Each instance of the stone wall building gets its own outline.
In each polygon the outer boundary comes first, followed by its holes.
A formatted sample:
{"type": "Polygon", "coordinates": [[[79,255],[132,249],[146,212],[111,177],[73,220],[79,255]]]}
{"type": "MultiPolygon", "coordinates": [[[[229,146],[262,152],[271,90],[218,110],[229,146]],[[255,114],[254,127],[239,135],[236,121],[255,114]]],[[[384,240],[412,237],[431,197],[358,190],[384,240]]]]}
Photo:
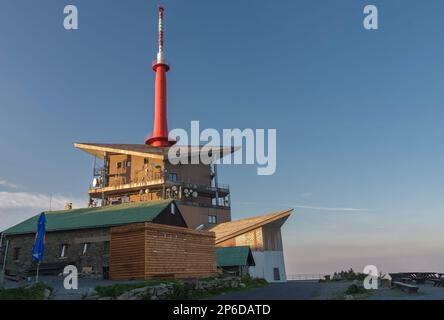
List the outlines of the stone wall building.
{"type": "MultiPolygon", "coordinates": [[[[186,223],[174,200],[161,200],[157,201],[133,203],[102,207],[46,212],[47,224],[46,223],[45,250],[44,258],[40,269],[40,273],[47,273],[56,274],[62,271],[64,266],[69,264],[77,266],[79,272],[85,272],[93,275],[107,277],[109,266],[110,235],[113,227],[145,222],[187,228],[186,223]]],[[[38,216],[35,216],[4,231],[2,235],[2,252],[6,254],[1,261],[5,261],[5,268],[6,274],[24,276],[28,274],[34,274],[36,266],[31,257],[32,248],[34,242],[38,216]]]]}

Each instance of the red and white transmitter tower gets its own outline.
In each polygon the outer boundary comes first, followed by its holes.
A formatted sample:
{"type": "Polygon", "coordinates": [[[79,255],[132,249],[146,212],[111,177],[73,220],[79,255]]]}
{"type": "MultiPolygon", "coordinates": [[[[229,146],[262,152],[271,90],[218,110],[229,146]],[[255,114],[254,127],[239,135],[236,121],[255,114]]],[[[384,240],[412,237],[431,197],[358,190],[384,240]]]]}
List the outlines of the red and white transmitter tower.
{"type": "Polygon", "coordinates": [[[158,48],[157,59],[153,62],[152,67],[156,74],[155,87],[155,109],[154,122],[153,135],[145,139],[145,144],[155,147],[167,147],[173,145],[176,141],[169,141],[168,138],[167,111],[167,99],[166,76],[166,72],[169,71],[169,65],[165,63],[163,48],[163,25],[164,7],[159,6],[158,42],[158,48]]]}

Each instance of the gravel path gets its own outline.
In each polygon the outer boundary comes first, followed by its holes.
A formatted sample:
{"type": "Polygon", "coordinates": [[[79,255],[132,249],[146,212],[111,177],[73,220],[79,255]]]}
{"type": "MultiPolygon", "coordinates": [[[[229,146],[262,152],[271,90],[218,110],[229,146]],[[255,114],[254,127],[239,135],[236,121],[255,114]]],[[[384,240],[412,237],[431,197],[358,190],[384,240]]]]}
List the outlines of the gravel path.
{"type": "MultiPolygon", "coordinates": [[[[212,300],[247,300],[251,299],[264,300],[327,300],[336,299],[340,297],[344,297],[344,292],[352,282],[337,282],[319,283],[316,281],[289,281],[285,283],[271,284],[265,287],[257,288],[249,290],[222,295],[212,298],[212,300]]],[[[416,294],[409,294],[399,289],[392,289],[384,287],[374,291],[370,294],[362,296],[358,296],[358,299],[375,300],[444,300],[444,288],[440,287],[433,287],[433,285],[428,283],[423,285],[419,285],[419,292],[416,294]]]]}
{"type": "Polygon", "coordinates": [[[417,294],[408,294],[399,289],[382,288],[376,291],[371,295],[369,296],[368,300],[444,300],[444,287],[435,287],[431,284],[426,283],[422,285],[418,285],[419,289],[417,294]]]}

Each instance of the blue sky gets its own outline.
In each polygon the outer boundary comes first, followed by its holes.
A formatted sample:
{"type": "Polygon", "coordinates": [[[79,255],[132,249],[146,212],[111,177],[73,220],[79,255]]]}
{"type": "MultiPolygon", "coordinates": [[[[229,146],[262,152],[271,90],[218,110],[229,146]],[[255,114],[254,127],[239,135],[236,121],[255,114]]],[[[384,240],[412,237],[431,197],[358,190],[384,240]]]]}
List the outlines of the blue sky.
{"type": "MultiPolygon", "coordinates": [[[[274,176],[257,176],[254,166],[222,166],[220,181],[231,185],[233,219],[293,207],[295,212],[283,228],[288,274],[326,272],[352,267],[359,270],[366,264],[375,264],[381,271],[444,270],[442,233],[444,229],[443,188],[444,175],[443,118],[444,82],[442,1],[319,1],[165,1],[165,51],[172,68],[168,75],[169,128],[189,128],[191,120],[200,120],[201,127],[222,128],[277,128],[277,170],[274,176]],[[379,31],[366,31],[362,25],[365,4],[376,4],[379,10],[379,31]]],[[[157,1],[18,1],[1,1],[0,8],[0,148],[0,230],[48,207],[51,192],[55,208],[68,199],[84,206],[91,175],[92,158],[72,147],[73,142],[143,143],[144,138],[152,129],[154,78],[150,65],[156,54],[157,1]],[[80,30],[67,32],[63,27],[63,6],[78,5],[80,30]]]]}

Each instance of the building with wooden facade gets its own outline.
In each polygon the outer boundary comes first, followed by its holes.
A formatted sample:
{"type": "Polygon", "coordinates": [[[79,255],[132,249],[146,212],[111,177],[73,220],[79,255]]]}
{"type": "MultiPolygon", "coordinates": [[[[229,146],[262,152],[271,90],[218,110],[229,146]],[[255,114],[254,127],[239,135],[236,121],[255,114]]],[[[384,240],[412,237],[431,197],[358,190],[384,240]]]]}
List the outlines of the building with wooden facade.
{"type": "MultiPolygon", "coordinates": [[[[107,278],[109,273],[116,275],[116,279],[148,278],[162,275],[170,277],[182,277],[188,275],[196,277],[213,275],[216,271],[214,234],[206,231],[196,231],[189,229],[179,209],[174,200],[156,200],[158,201],[132,203],[100,207],[46,212],[46,231],[44,260],[40,267],[41,273],[59,274],[66,265],[75,265],[80,272],[86,272],[107,278]],[[136,272],[137,268],[130,262],[135,260],[147,268],[143,275],[136,272]],[[127,273],[122,273],[122,266],[128,267],[127,273]],[[144,240],[139,244],[136,240],[144,240]]],[[[5,270],[7,274],[24,276],[34,273],[36,266],[30,258],[39,214],[4,231],[2,240],[5,254],[5,270]]]]}
{"type": "Polygon", "coordinates": [[[142,223],[112,228],[111,232],[110,253],[110,279],[117,280],[144,279],[152,279],[159,278],[163,279],[208,277],[215,276],[217,272],[216,265],[215,235],[211,232],[205,231],[199,231],[178,227],[148,223],[142,223]]]}
{"type": "MultiPolygon", "coordinates": [[[[175,199],[189,227],[195,228],[201,225],[206,228],[210,228],[218,223],[231,221],[231,213],[230,190],[228,185],[219,183],[217,172],[217,166],[214,162],[208,165],[200,163],[194,164],[172,164],[168,158],[169,147],[154,147],[144,144],[124,144],[74,143],[75,147],[94,156],[95,162],[92,182],[88,191],[90,206],[102,206],[134,202],[153,201],[163,199],[175,199]]],[[[235,151],[235,148],[212,148],[215,159],[228,155],[235,151]]],[[[206,152],[204,148],[199,146],[195,147],[190,146],[188,152],[189,156],[199,156],[201,152],[206,152]]]]}
{"type": "Polygon", "coordinates": [[[253,277],[263,278],[270,282],[282,282],[286,281],[286,277],[281,228],[294,209],[290,209],[285,211],[258,216],[220,224],[211,229],[216,235],[216,246],[226,248],[244,246],[251,248],[255,265],[248,268],[249,274],[253,277]]]}

